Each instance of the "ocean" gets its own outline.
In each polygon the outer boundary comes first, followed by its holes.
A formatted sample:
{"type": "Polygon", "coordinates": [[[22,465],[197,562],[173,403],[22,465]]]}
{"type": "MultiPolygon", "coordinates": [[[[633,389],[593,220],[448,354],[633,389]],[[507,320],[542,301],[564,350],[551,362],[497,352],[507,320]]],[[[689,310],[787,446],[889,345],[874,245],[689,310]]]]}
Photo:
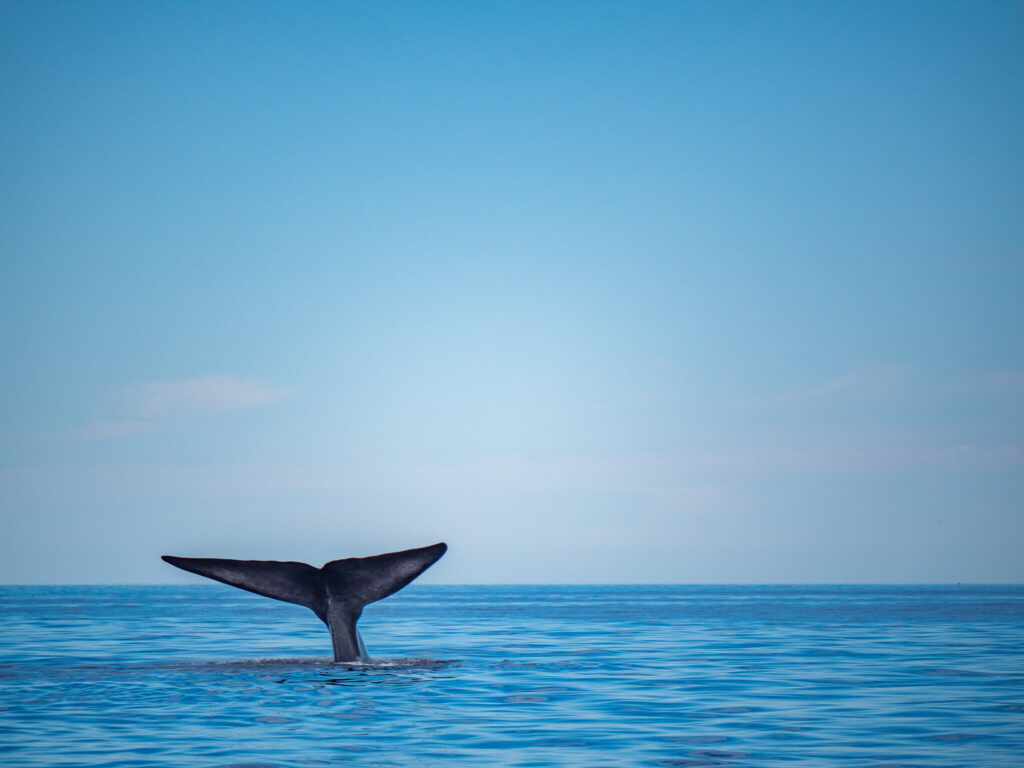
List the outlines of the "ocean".
{"type": "Polygon", "coordinates": [[[372,661],[332,664],[329,633],[310,611],[213,583],[193,586],[0,587],[0,764],[7,766],[217,767],[396,766],[892,766],[1021,767],[1024,758],[1024,586],[416,586],[367,608],[360,624],[372,661]]]}

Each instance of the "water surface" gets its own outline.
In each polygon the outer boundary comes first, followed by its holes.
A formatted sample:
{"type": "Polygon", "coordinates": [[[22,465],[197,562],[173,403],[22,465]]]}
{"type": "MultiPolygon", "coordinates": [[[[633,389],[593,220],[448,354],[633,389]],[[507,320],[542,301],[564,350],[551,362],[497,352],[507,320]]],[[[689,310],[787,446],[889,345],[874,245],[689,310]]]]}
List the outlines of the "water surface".
{"type": "Polygon", "coordinates": [[[310,611],[215,584],[183,587],[0,587],[0,764],[7,766],[550,766],[1021,766],[1024,759],[1024,587],[761,587],[738,586],[452,587],[415,585],[367,609],[359,625],[374,659],[366,663],[333,664],[328,633],[310,611]]]}

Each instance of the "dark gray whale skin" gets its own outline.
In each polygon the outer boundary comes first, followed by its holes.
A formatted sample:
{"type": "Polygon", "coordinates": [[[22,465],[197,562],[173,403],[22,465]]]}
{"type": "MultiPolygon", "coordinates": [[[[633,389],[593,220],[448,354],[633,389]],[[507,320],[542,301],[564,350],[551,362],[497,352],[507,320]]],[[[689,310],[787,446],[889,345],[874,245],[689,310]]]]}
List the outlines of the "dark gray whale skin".
{"type": "Polygon", "coordinates": [[[362,558],[348,558],[329,562],[319,569],[305,563],[295,562],[180,557],[164,555],[162,560],[177,567],[257,594],[308,607],[326,624],[331,633],[335,662],[358,660],[362,657],[356,625],[364,606],[389,596],[407,585],[443,556],[447,550],[446,543],[438,543],[430,546],[362,558]]]}

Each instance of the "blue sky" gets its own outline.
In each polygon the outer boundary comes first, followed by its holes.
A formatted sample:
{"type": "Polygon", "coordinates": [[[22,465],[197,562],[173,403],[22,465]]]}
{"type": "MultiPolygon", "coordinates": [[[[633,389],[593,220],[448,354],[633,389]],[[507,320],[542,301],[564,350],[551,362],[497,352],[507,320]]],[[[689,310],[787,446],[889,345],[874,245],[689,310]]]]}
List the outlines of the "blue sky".
{"type": "Polygon", "coordinates": [[[423,579],[441,582],[1019,582],[1024,580],[1024,10],[1020,3],[7,3],[0,5],[0,528],[0,583],[175,582],[189,579],[158,561],[160,553],[316,562],[447,541],[452,549],[423,579]]]}

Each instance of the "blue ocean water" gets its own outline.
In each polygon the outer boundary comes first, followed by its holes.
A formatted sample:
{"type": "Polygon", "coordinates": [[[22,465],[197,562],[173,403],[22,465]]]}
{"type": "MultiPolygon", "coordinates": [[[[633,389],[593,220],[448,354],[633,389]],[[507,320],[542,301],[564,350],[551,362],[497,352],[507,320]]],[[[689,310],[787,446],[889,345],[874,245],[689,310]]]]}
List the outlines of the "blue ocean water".
{"type": "Polygon", "coordinates": [[[374,661],[356,664],[331,664],[329,633],[308,610],[214,584],[179,587],[2,587],[0,593],[0,762],[5,766],[623,766],[1022,766],[1024,757],[1024,586],[879,587],[847,586],[468,587],[415,585],[367,609],[359,625],[374,661]]]}

